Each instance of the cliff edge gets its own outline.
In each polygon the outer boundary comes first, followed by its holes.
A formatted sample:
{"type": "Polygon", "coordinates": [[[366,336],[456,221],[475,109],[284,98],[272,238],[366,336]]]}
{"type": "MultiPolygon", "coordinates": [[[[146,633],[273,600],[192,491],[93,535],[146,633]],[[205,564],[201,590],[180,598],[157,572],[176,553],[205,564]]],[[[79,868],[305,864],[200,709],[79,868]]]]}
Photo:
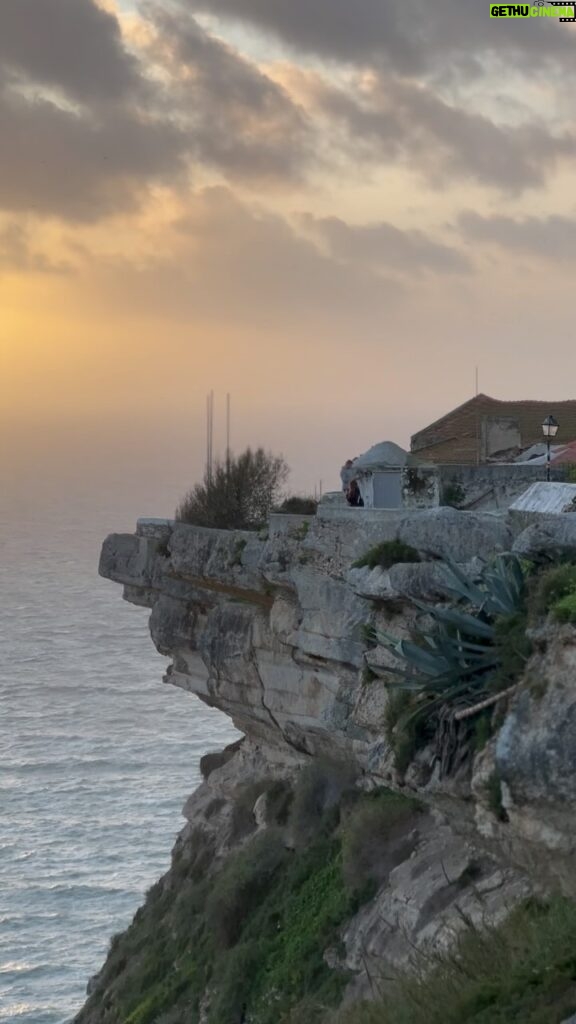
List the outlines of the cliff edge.
{"type": "Polygon", "coordinates": [[[532,631],[531,654],[511,692],[491,708],[490,727],[480,744],[471,732],[447,763],[436,737],[428,737],[401,766],[390,736],[390,691],[383,681],[395,662],[389,650],[370,639],[381,633],[409,639],[424,608],[446,601],[448,562],[467,575],[507,551],[538,567],[570,560],[576,553],[576,518],[461,512],[447,508],[410,512],[321,508],[318,517],[274,516],[261,534],[210,530],[168,521],[141,520],[134,535],[111,535],[103,545],[100,574],[123,585],[125,600],[151,609],[150,630],[158,650],[172,659],[165,679],[228,714],[244,738],[227,751],[203,759],[204,782],[184,806],[185,826],[174,851],[171,871],[160,881],[126,935],[117,939],[101,972],[91,983],[88,1002],[77,1018],[78,1024],[224,1024],[323,1020],[331,1007],[379,997],[391,973],[413,966],[414,955],[450,949],[465,927],[496,927],[530,896],[574,895],[576,759],[576,629],[543,618],[532,631]],[[365,556],[387,544],[414,557],[385,567],[365,556]],[[308,938],[311,948],[300,957],[316,967],[308,977],[296,948],[308,938]],[[266,900],[277,908],[274,925],[266,915],[266,900]],[[305,919],[302,902],[317,911],[305,919]]]}

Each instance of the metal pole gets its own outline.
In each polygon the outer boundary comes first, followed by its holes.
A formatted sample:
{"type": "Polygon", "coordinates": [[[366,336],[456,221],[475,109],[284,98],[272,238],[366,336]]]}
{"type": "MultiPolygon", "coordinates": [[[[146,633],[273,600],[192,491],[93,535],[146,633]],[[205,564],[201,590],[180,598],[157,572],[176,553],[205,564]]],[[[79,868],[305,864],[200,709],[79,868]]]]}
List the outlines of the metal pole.
{"type": "Polygon", "coordinates": [[[210,471],[210,397],[207,393],[206,402],[206,478],[209,483],[210,471]]]}
{"type": "Polygon", "coordinates": [[[547,442],[547,470],[546,477],[548,483],[550,480],[550,438],[548,435],[547,442]]]}
{"type": "Polygon", "coordinates": [[[228,392],[227,397],[226,420],[226,434],[227,438],[226,451],[226,460],[227,472],[229,475],[230,469],[230,395],[228,392]]]}

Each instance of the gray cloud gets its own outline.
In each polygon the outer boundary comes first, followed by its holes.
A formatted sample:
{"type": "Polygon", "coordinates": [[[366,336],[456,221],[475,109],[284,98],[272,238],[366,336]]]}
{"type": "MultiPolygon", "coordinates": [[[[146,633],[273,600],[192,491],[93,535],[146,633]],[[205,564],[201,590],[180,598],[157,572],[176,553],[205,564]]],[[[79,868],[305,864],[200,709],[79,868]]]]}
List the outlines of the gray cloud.
{"type": "Polygon", "coordinates": [[[28,211],[80,221],[90,221],[136,207],[152,183],[183,187],[196,163],[211,167],[227,176],[257,183],[283,182],[300,177],[307,158],[308,130],[305,116],[283,90],[233,50],[207,34],[189,15],[176,20],[158,4],[146,7],[150,26],[155,32],[154,41],[137,61],[123,50],[117,20],[98,10],[91,0],[42,0],[40,16],[34,18],[38,0],[1,0],[0,9],[0,129],[2,133],[2,159],[0,163],[0,210],[28,211]]]}
{"type": "Polygon", "coordinates": [[[283,180],[300,177],[310,149],[310,129],[304,111],[297,107],[285,91],[251,63],[221,41],[211,36],[188,14],[175,15],[160,5],[148,3],[143,9],[158,31],[158,37],[151,49],[151,56],[162,63],[169,72],[178,71],[181,78],[173,80],[170,92],[170,103],[175,103],[188,128],[194,148],[200,159],[236,176],[277,178],[283,180]],[[181,73],[184,68],[190,73],[182,82],[181,73]]]}
{"type": "Polygon", "coordinates": [[[420,230],[401,230],[388,223],[351,225],[336,217],[316,218],[307,213],[304,217],[304,224],[326,242],[332,255],[337,259],[378,269],[409,274],[422,271],[442,273],[467,272],[470,268],[469,262],[463,254],[456,249],[437,242],[420,230]]]}
{"type": "Polygon", "coordinates": [[[517,127],[501,126],[482,115],[448,104],[425,86],[418,86],[391,76],[381,76],[376,82],[370,93],[360,98],[328,86],[316,87],[312,99],[324,113],[344,127],[350,138],[360,144],[363,158],[407,161],[438,187],[455,178],[468,178],[513,192],[519,192],[527,187],[541,185],[550,169],[562,158],[573,157],[576,152],[576,137],[571,135],[556,136],[537,124],[525,124],[517,127]]]}
{"type": "Polygon", "coordinates": [[[205,12],[249,23],[276,36],[298,50],[342,61],[370,62],[377,66],[387,66],[403,73],[412,74],[445,68],[446,57],[457,61],[462,74],[475,75],[483,72],[477,55],[499,56],[520,66],[536,66],[556,58],[573,70],[573,37],[565,26],[538,18],[522,24],[490,19],[488,5],[474,0],[407,0],[354,0],[290,0],[193,0],[192,6],[205,12]]]}
{"type": "Polygon", "coordinates": [[[32,81],[61,89],[70,97],[83,102],[98,99],[118,99],[141,84],[137,63],[124,49],[117,19],[97,7],[93,0],[3,0],[0,4],[0,60],[6,67],[32,81]]]}
{"type": "Polygon", "coordinates": [[[140,191],[152,181],[173,180],[177,172],[183,170],[184,137],[172,124],[148,120],[122,110],[110,111],[102,121],[95,116],[81,117],[64,110],[47,100],[30,100],[6,90],[0,97],[0,123],[2,135],[2,159],[0,163],[0,209],[35,212],[42,215],[53,214],[73,220],[94,220],[104,215],[133,207],[140,197],[140,191]]]}
{"type": "Polygon", "coordinates": [[[558,262],[571,262],[576,260],[576,219],[558,215],[541,218],[532,216],[517,220],[508,216],[490,216],[484,217],[472,211],[465,211],[458,217],[458,225],[463,236],[470,241],[497,245],[504,249],[536,255],[537,257],[558,262]]]}
{"type": "MultiPolygon", "coordinates": [[[[311,167],[318,168],[329,147],[340,162],[343,155],[357,162],[405,162],[441,188],[455,178],[467,178],[512,192],[542,184],[557,160],[574,154],[576,143],[571,136],[558,137],[535,123],[507,129],[479,114],[447,104],[426,85],[418,86],[389,72],[376,75],[370,92],[344,92],[324,83],[311,88],[306,112],[284,90],[255,65],[196,23],[187,0],[149,0],[141,7],[152,35],[136,58],[125,50],[116,17],[100,10],[91,0],[0,0],[0,129],[3,135],[0,168],[0,209],[90,221],[135,207],[154,182],[185,189],[196,164],[214,170],[231,183],[239,180],[256,188],[286,186],[303,179],[311,167]]],[[[325,43],[343,60],[348,50],[365,53],[362,46],[386,44],[405,67],[418,67],[427,21],[413,25],[402,44],[404,6],[376,0],[360,0],[359,5],[330,0],[330,28],[325,43]]],[[[253,20],[280,19],[286,33],[289,24],[304,37],[315,26],[320,40],[329,12],[325,0],[304,7],[270,0],[238,0],[238,11],[253,20]],[[301,11],[302,22],[294,21],[294,11],[301,11]]],[[[481,15],[465,0],[469,31],[481,15]]],[[[439,19],[452,9],[453,0],[441,0],[439,19]]],[[[225,11],[227,0],[214,0],[210,8],[225,11]]],[[[460,12],[449,30],[457,41],[460,12]]],[[[551,26],[537,24],[542,40],[551,26]]]]}

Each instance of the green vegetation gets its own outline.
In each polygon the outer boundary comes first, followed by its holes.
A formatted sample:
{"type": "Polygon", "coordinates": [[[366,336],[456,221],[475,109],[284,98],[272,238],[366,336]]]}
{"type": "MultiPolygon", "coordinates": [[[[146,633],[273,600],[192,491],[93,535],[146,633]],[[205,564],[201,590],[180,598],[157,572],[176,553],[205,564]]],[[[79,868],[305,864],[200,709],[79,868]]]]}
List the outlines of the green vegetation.
{"type": "Polygon", "coordinates": [[[234,551],[230,563],[231,567],[242,566],[242,555],[245,548],[247,544],[246,538],[239,538],[236,542],[234,547],[234,551]]]}
{"type": "Polygon", "coordinates": [[[508,822],[508,816],[502,801],[502,791],[501,780],[497,772],[493,772],[486,785],[486,790],[488,801],[488,805],[493,814],[500,822],[508,822]]]}
{"type": "MultiPolygon", "coordinates": [[[[370,882],[381,884],[387,877],[389,872],[396,864],[395,855],[397,851],[394,844],[398,837],[404,838],[411,829],[415,816],[421,812],[421,805],[415,800],[387,790],[378,790],[353,805],[341,826],[343,875],[347,885],[352,891],[362,891],[370,882]]],[[[407,854],[405,846],[401,846],[403,859],[407,854]]]]}
{"type": "Polygon", "coordinates": [[[253,808],[260,796],[266,795],[267,818],[269,822],[282,825],[286,824],[293,796],[292,792],[288,784],[280,780],[263,779],[245,786],[238,792],[233,806],[232,821],[233,834],[235,839],[240,839],[255,831],[256,825],[253,813],[253,808]]]}
{"type": "MultiPolygon", "coordinates": [[[[472,712],[486,700],[513,687],[522,677],[534,649],[526,627],[549,614],[558,622],[576,624],[576,564],[568,563],[546,568],[512,555],[502,555],[473,578],[466,576],[457,565],[446,563],[450,576],[445,588],[448,603],[437,605],[414,601],[422,616],[410,639],[400,639],[365,625],[362,635],[367,646],[381,643],[396,657],[398,664],[387,671],[396,678],[385,681],[390,693],[385,720],[386,736],[394,752],[397,770],[405,771],[418,750],[435,738],[439,725],[448,716],[470,709],[475,718],[459,723],[459,744],[468,743],[471,752],[482,749],[498,722],[499,708],[493,704],[472,712]]],[[[535,695],[542,696],[542,683],[532,680],[528,682],[535,695]]]]}
{"type": "Polygon", "coordinates": [[[345,795],[353,791],[357,773],[346,763],[332,762],[328,760],[315,760],[302,771],[295,791],[290,814],[290,833],[292,841],[298,848],[303,848],[316,837],[331,833],[338,823],[341,803],[345,795]]]}
{"type": "Polygon", "coordinates": [[[285,499],[274,511],[283,514],[312,515],[317,515],[318,502],[313,496],[302,496],[294,495],[285,499]]]}
{"type": "Polygon", "coordinates": [[[305,521],[297,527],[291,531],[291,537],[296,540],[301,541],[305,539],[308,534],[310,525],[309,522],[305,521]]]}
{"type": "Polygon", "coordinates": [[[501,927],[482,931],[468,927],[461,936],[456,949],[447,955],[421,954],[420,969],[391,983],[381,982],[382,1002],[346,1010],[339,1018],[339,1024],[479,1024],[559,1024],[576,1011],[576,906],[566,899],[556,898],[543,905],[530,901],[517,908],[501,927]]]}
{"type": "MultiPolygon", "coordinates": [[[[437,605],[414,602],[425,618],[411,639],[401,639],[379,632],[376,637],[398,660],[398,667],[389,670],[397,676],[397,681],[387,683],[392,694],[386,717],[386,731],[396,756],[396,766],[401,771],[406,769],[417,749],[433,738],[438,724],[447,711],[464,710],[511,686],[519,679],[532,652],[532,644],[526,634],[527,614],[527,586],[522,566],[515,556],[500,556],[492,567],[486,567],[478,578],[469,578],[456,566],[449,563],[450,579],[445,591],[452,600],[450,605],[437,605]],[[395,696],[397,691],[404,692],[404,697],[395,696]]],[[[488,716],[484,716],[482,726],[472,741],[476,749],[487,740],[488,716]]]]}
{"type": "Polygon", "coordinates": [[[538,575],[534,582],[529,602],[530,616],[535,619],[551,612],[554,618],[561,622],[576,622],[576,617],[574,613],[576,602],[576,565],[572,563],[566,563],[545,570],[538,575]]]}
{"type": "Polygon", "coordinates": [[[413,714],[417,707],[414,695],[411,691],[399,688],[389,687],[384,724],[385,736],[394,754],[395,765],[397,770],[402,773],[406,771],[418,750],[425,746],[427,742],[433,738],[436,726],[436,720],[423,714],[413,714]]]}
{"type": "Polygon", "coordinates": [[[421,561],[417,551],[412,547],[399,540],[392,540],[383,542],[371,548],[359,559],[353,563],[353,568],[368,567],[372,570],[378,566],[387,569],[398,563],[412,563],[421,561]]]}
{"type": "Polygon", "coordinates": [[[225,462],[216,462],[211,473],[206,472],[202,483],[196,485],[184,498],[176,511],[176,519],[194,525],[213,528],[257,530],[263,526],[272,510],[279,502],[282,487],[289,473],[289,469],[284,459],[260,448],[254,451],[248,448],[238,456],[231,455],[225,462]]]}
{"type": "Polygon", "coordinates": [[[321,1024],[326,1009],[337,1005],[349,976],[325,963],[325,949],[339,946],[339,929],[369,895],[384,862],[386,849],[392,840],[401,842],[403,831],[413,831],[413,818],[418,811],[413,802],[385,791],[363,796],[355,787],[355,774],[343,764],[315,761],[302,771],[294,789],[281,782],[258,783],[239,796],[248,806],[257,790],[267,794],[267,819],[280,822],[250,837],[224,859],[215,860],[212,840],[200,831],[176,849],[170,874],[151,889],[130,928],[111,942],[109,957],[87,1005],[88,1011],[107,1005],[106,1024],[198,1024],[205,993],[209,993],[208,1024],[240,1024],[244,1012],[253,1024],[321,1024]]]}
{"type": "Polygon", "coordinates": [[[536,579],[530,601],[530,610],[535,617],[545,615],[558,600],[576,591],[576,565],[569,562],[547,569],[541,572],[536,579]]]}
{"type": "Polygon", "coordinates": [[[558,622],[565,623],[576,624],[576,591],[575,591],[558,600],[553,606],[552,611],[553,616],[558,622]]]}
{"type": "Polygon", "coordinates": [[[466,493],[463,487],[458,482],[453,482],[446,485],[443,490],[441,504],[444,506],[452,507],[457,509],[462,507],[466,499],[466,493]]]}

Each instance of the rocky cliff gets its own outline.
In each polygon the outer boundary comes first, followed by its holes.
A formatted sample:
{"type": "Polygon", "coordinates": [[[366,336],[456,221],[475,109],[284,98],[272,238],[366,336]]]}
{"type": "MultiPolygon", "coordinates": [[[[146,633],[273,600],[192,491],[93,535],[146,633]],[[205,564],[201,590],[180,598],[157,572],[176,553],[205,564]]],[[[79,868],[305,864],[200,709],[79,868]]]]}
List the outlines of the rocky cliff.
{"type": "MultiPolygon", "coordinates": [[[[150,630],[158,650],[173,660],[165,679],[229,715],[244,738],[231,749],[205,759],[202,784],[183,809],[187,823],[177,845],[172,873],[162,881],[158,899],[166,901],[179,885],[182,861],[197,863],[196,849],[209,849],[207,871],[279,826],[278,794],[296,791],[310,765],[347,766],[348,783],[324,779],[318,819],[328,807],[330,784],[340,799],[350,785],[367,799],[383,790],[419,800],[407,813],[385,811],[392,823],[371,878],[372,887],[333,922],[337,941],[322,952],[324,964],[344,981],[337,996],[346,1003],[375,994],[375,980],[410,962],[415,950],[448,948],[466,921],[485,925],[502,920],[525,895],[558,886],[571,895],[576,883],[573,860],[576,843],[576,632],[573,626],[540,625],[523,681],[501,705],[491,736],[478,752],[468,750],[462,765],[447,773],[433,744],[427,744],[400,773],[385,730],[389,693],[380,678],[390,663],[390,652],[367,641],[373,628],[400,637],[410,635],[419,603],[444,600],[448,559],[470,572],[499,553],[511,551],[536,560],[572,558],[576,551],[576,516],[528,517],[438,509],[416,513],[321,508],[318,517],[274,516],[261,534],[214,531],[166,521],[141,520],[134,535],[112,535],[103,546],[100,574],[124,586],[124,599],[151,609],[150,630]],[[394,540],[418,553],[420,561],[398,562],[387,568],[356,565],[370,548],[394,540]]],[[[137,992],[131,1016],[122,992],[123,969],[109,963],[92,983],[92,995],[78,1019],[83,1024],[212,1021],[268,1020],[259,1003],[215,1011],[217,986],[209,971],[187,1004],[137,992]]],[[[286,825],[281,839],[285,848],[299,848],[286,825]]],[[[373,803],[363,812],[366,822],[374,821],[373,803]]]]}

